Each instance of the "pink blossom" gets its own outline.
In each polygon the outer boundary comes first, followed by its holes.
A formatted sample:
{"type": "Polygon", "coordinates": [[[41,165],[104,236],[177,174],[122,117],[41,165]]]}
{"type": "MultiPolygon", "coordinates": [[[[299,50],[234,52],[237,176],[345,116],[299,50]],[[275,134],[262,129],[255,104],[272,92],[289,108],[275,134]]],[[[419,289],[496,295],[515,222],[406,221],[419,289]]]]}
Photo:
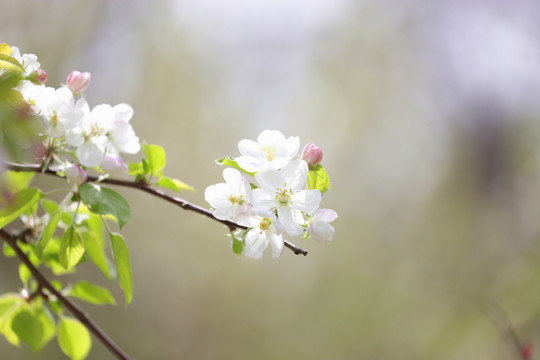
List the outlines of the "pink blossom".
{"type": "Polygon", "coordinates": [[[88,88],[91,78],[91,74],[88,72],[81,72],[74,70],[69,75],[66,82],[67,87],[75,94],[79,94],[83,92],[88,88]]]}
{"type": "Polygon", "coordinates": [[[323,156],[323,152],[321,148],[315,146],[313,142],[309,142],[304,148],[302,152],[302,159],[306,161],[308,164],[308,166],[310,166],[318,164],[322,161],[323,156]]]}

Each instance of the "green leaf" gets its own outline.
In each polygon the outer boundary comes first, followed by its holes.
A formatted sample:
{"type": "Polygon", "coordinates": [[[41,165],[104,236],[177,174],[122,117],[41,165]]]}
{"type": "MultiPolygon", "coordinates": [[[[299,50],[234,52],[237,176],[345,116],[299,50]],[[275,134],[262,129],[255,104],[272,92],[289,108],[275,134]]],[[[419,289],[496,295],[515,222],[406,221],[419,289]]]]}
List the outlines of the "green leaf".
{"type": "Polygon", "coordinates": [[[116,306],[116,301],[109,291],[105,288],[92,284],[86,281],[81,281],[74,285],[69,292],[69,295],[96,305],[111,304],[116,306]]]}
{"type": "Polygon", "coordinates": [[[310,166],[307,181],[308,189],[315,189],[319,190],[323,194],[330,189],[331,185],[330,180],[327,173],[321,164],[310,166]]]}
{"type": "Polygon", "coordinates": [[[222,165],[231,167],[241,171],[251,176],[254,176],[255,173],[253,172],[249,172],[241,168],[235,160],[231,157],[224,157],[215,161],[217,162],[215,163],[222,165]]]}
{"type": "Polygon", "coordinates": [[[7,205],[0,210],[0,229],[1,229],[16,219],[22,214],[35,205],[44,195],[39,189],[33,188],[27,188],[18,192],[14,197],[13,203],[7,205]]]}
{"type": "Polygon", "coordinates": [[[37,352],[47,344],[55,334],[55,326],[49,314],[42,308],[39,308],[33,311],[29,309],[24,309],[16,314],[12,321],[12,329],[21,340],[26,343],[36,352],[37,352]]]}
{"type": "Polygon", "coordinates": [[[19,294],[12,293],[8,293],[0,296],[0,334],[3,334],[7,340],[9,342],[13,345],[18,346],[20,342],[19,338],[16,334],[12,329],[12,321],[14,317],[18,312],[21,306],[25,304],[24,300],[22,298],[19,294]]]}
{"type": "Polygon", "coordinates": [[[21,190],[27,188],[30,183],[35,175],[35,173],[31,172],[21,172],[10,170],[5,172],[2,176],[3,181],[3,185],[12,192],[16,192],[21,190]]]}
{"type": "Polygon", "coordinates": [[[128,166],[128,172],[130,176],[134,176],[139,175],[144,173],[142,162],[138,162],[140,163],[129,163],[128,166]]]}
{"type": "Polygon", "coordinates": [[[124,293],[125,297],[125,302],[127,306],[132,300],[132,294],[133,290],[132,285],[132,275],[129,257],[129,252],[127,247],[123,238],[120,234],[114,233],[110,233],[110,238],[120,286],[124,293]]]}
{"type": "Polygon", "coordinates": [[[148,170],[146,171],[149,175],[160,176],[164,167],[166,163],[166,155],[165,151],[161,146],[148,144],[143,144],[142,149],[146,157],[148,164],[148,170]]]}
{"type": "Polygon", "coordinates": [[[35,251],[40,260],[43,256],[43,249],[45,249],[55,232],[62,213],[61,211],[58,211],[49,221],[42,232],[37,242],[36,246],[35,251]]]}
{"type": "Polygon", "coordinates": [[[62,316],[58,326],[58,341],[62,351],[73,360],[82,360],[87,356],[91,348],[91,338],[89,332],[83,324],[74,318],[62,316]]]}
{"type": "Polygon", "coordinates": [[[59,211],[59,205],[55,202],[51,200],[44,198],[39,202],[44,210],[51,216],[55,214],[59,211]]]}
{"type": "Polygon", "coordinates": [[[242,254],[244,246],[244,241],[241,239],[236,238],[233,234],[232,239],[232,249],[235,254],[240,255],[242,254]]]}
{"type": "Polygon", "coordinates": [[[81,236],[78,231],[74,226],[70,226],[64,233],[60,245],[58,256],[59,261],[62,266],[66,269],[70,269],[74,267],[81,259],[84,254],[85,250],[81,236]]]}
{"type": "Polygon", "coordinates": [[[193,191],[196,190],[192,187],[179,180],[167,177],[161,177],[156,183],[156,185],[169,189],[179,192],[183,190],[193,191]]]}
{"type": "Polygon", "coordinates": [[[32,276],[31,272],[25,264],[20,264],[19,267],[19,275],[20,279],[27,288],[28,286],[28,282],[29,280],[32,276]]]}
{"type": "Polygon", "coordinates": [[[16,255],[15,251],[13,249],[7,242],[4,242],[3,245],[3,253],[5,257],[15,257],[16,255]]]}
{"type": "Polygon", "coordinates": [[[83,232],[82,235],[84,245],[86,253],[90,259],[106,277],[110,280],[112,279],[111,270],[110,272],[109,264],[106,257],[103,246],[96,237],[95,232],[83,232]]]}
{"type": "Polygon", "coordinates": [[[12,71],[18,72],[22,72],[24,71],[24,67],[17,60],[11,56],[7,55],[3,53],[0,53],[0,69],[6,69],[12,71]]]}
{"type": "Polygon", "coordinates": [[[97,185],[97,184],[86,183],[80,187],[79,192],[82,200],[89,209],[96,214],[103,215],[109,214],[114,216],[118,221],[120,228],[122,228],[125,224],[131,220],[131,213],[129,205],[123,197],[114,191],[110,189],[97,185]]]}

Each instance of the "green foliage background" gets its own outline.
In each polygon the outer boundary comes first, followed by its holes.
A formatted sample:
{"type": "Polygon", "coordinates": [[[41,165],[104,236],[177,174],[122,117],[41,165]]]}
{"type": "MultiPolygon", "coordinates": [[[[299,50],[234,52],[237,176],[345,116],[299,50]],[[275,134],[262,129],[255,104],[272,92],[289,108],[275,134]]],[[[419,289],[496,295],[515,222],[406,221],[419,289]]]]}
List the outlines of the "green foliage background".
{"type": "MultiPolygon", "coordinates": [[[[130,202],[133,219],[122,230],[130,251],[134,283],[132,303],[127,307],[85,305],[92,317],[133,357],[142,359],[511,359],[515,355],[507,339],[490,321],[489,302],[496,303],[507,312],[521,338],[537,341],[540,334],[540,227],[539,111],[526,106],[512,112],[497,111],[498,102],[462,101],[452,89],[442,92],[445,68],[418,54],[437,51],[419,40],[414,26],[424,21],[421,14],[395,2],[344,2],[347,10],[332,19],[304,44],[306,67],[285,76],[273,76],[272,65],[279,56],[295,58],[298,48],[282,46],[302,28],[293,28],[274,44],[267,44],[255,34],[249,46],[271,50],[257,58],[235,56],[238,44],[211,35],[222,30],[212,20],[229,17],[208,5],[197,28],[174,1],[1,1],[0,41],[19,46],[23,52],[36,52],[52,86],[58,86],[72,69],[93,72],[88,97],[90,104],[127,102],[135,107],[134,128],[140,137],[167,150],[167,174],[197,187],[181,196],[204,206],[204,187],[221,181],[221,168],[212,160],[237,154],[236,145],[241,138],[253,138],[264,129],[278,129],[287,135],[299,135],[304,144],[312,140],[325,151],[324,165],[333,182],[322,204],[339,212],[334,243],[298,243],[311,252],[305,259],[286,251],[280,259],[249,260],[234,255],[225,227],[134,190],[114,188],[130,202]],[[256,60],[263,64],[258,67],[245,66],[256,60]]],[[[62,358],[58,344],[52,342],[36,356],[28,346],[18,350],[0,338],[0,352],[5,360],[62,358]]],[[[0,258],[0,293],[11,292],[20,287],[16,259],[0,258]]],[[[106,287],[109,281],[91,264],[83,264],[78,276],[64,275],[74,283],[83,278],[106,287]]],[[[89,358],[113,359],[96,340],[89,358]]],[[[37,180],[47,190],[63,180],[42,177],[37,180]]],[[[240,3],[230,2],[230,15],[242,10],[240,3]]],[[[299,20],[310,7],[298,4],[299,20]]],[[[268,11],[268,17],[280,23],[279,13],[268,11]]],[[[122,304],[122,291],[115,287],[116,302],[122,304]]],[[[434,8],[426,5],[422,8],[428,16],[434,8]]]]}

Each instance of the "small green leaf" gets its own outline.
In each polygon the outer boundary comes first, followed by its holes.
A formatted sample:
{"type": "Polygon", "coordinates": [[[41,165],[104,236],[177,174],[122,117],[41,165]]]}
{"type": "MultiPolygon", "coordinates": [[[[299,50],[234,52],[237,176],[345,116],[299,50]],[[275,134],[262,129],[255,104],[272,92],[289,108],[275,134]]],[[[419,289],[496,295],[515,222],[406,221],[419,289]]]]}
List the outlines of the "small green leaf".
{"type": "Polygon", "coordinates": [[[138,162],[140,163],[129,163],[128,166],[128,173],[130,176],[134,176],[139,175],[144,173],[142,162],[138,162]]]}
{"type": "Polygon", "coordinates": [[[37,352],[47,344],[55,334],[55,326],[49,314],[42,308],[39,308],[33,311],[29,309],[24,309],[17,313],[12,321],[12,329],[19,338],[26,343],[36,352],[37,352]]]}
{"type": "Polygon", "coordinates": [[[165,151],[161,146],[148,144],[143,144],[142,148],[148,162],[148,168],[147,172],[151,175],[157,176],[161,176],[164,167],[166,163],[166,155],[165,151]]]}
{"type": "Polygon", "coordinates": [[[86,183],[79,188],[79,193],[84,204],[93,212],[100,215],[104,215],[109,214],[114,216],[118,221],[120,228],[122,228],[125,224],[131,220],[131,213],[129,205],[123,197],[114,191],[96,184],[86,183]]]}
{"type": "Polygon", "coordinates": [[[55,214],[59,211],[59,205],[55,202],[51,200],[44,198],[39,202],[44,210],[51,216],[55,214]]]}
{"type": "Polygon", "coordinates": [[[125,297],[125,302],[127,306],[132,300],[132,294],[133,290],[132,285],[132,275],[129,257],[129,252],[127,247],[123,238],[120,234],[114,233],[110,233],[110,238],[119,281],[121,289],[123,290],[125,297]]]}
{"type": "Polygon", "coordinates": [[[61,316],[58,328],[58,341],[62,351],[73,360],[82,360],[87,356],[91,348],[91,338],[89,333],[85,326],[75,318],[61,316]]]}
{"type": "Polygon", "coordinates": [[[1,229],[16,219],[21,215],[34,206],[44,195],[39,189],[33,188],[27,188],[18,192],[14,197],[13,203],[7,205],[0,210],[0,229],[1,229]]]}
{"type": "Polygon", "coordinates": [[[37,242],[35,250],[37,256],[41,259],[43,255],[43,249],[45,249],[55,232],[62,213],[61,211],[58,211],[49,221],[42,232],[37,242]]]}
{"type": "Polygon", "coordinates": [[[192,187],[179,180],[167,177],[161,177],[156,183],[156,185],[169,189],[179,192],[183,190],[193,191],[196,190],[192,187]]]}
{"type": "Polygon", "coordinates": [[[59,250],[58,254],[58,258],[61,265],[66,269],[70,269],[74,267],[81,259],[85,251],[83,243],[81,236],[78,231],[74,226],[70,226],[64,233],[61,241],[59,250]]]}
{"type": "Polygon", "coordinates": [[[109,268],[109,264],[106,257],[103,246],[95,236],[99,235],[94,232],[86,232],[85,230],[82,234],[83,241],[86,253],[90,259],[106,277],[110,280],[112,279],[111,272],[109,268]]]}
{"type": "Polygon", "coordinates": [[[241,168],[235,160],[231,157],[226,157],[216,160],[216,163],[222,165],[231,167],[241,171],[251,176],[254,176],[255,173],[253,172],[249,172],[241,168]]]}
{"type": "Polygon", "coordinates": [[[319,190],[323,194],[330,189],[331,185],[330,180],[327,173],[322,165],[318,164],[310,167],[307,181],[308,189],[315,189],[319,190]]]}
{"type": "Polygon", "coordinates": [[[21,296],[15,293],[8,293],[0,296],[0,334],[3,334],[8,341],[13,345],[18,346],[20,342],[18,337],[12,328],[12,321],[15,316],[22,305],[26,304],[25,303],[21,296]]]}
{"type": "Polygon", "coordinates": [[[13,249],[7,242],[4,242],[3,245],[3,253],[5,257],[15,257],[16,255],[15,251],[13,249]]]}
{"type": "Polygon", "coordinates": [[[244,241],[241,239],[236,238],[233,234],[232,236],[232,249],[235,254],[240,255],[242,254],[244,246],[244,241]]]}
{"type": "Polygon", "coordinates": [[[92,284],[86,281],[81,281],[74,285],[69,292],[69,295],[96,305],[111,304],[116,306],[116,301],[109,291],[105,288],[92,284]]]}
{"type": "Polygon", "coordinates": [[[22,72],[24,71],[24,67],[17,60],[11,56],[7,55],[3,53],[0,53],[0,69],[6,69],[12,71],[18,72],[22,72]]]}
{"type": "Polygon", "coordinates": [[[27,288],[28,286],[28,282],[32,275],[30,271],[26,265],[24,264],[20,264],[19,267],[19,275],[20,279],[27,288]]]}

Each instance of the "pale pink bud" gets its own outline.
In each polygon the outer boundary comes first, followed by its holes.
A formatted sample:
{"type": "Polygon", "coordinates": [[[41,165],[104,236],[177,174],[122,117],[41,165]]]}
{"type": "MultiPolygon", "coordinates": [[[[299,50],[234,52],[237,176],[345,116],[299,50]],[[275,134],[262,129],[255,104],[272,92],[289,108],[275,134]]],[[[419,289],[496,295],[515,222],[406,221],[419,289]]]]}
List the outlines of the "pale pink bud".
{"type": "Polygon", "coordinates": [[[65,175],[69,182],[72,182],[77,184],[80,185],[84,184],[87,180],[88,179],[88,175],[86,171],[76,164],[67,163],[64,170],[65,175]]]}
{"type": "Polygon", "coordinates": [[[306,161],[308,164],[308,166],[310,166],[318,164],[322,161],[323,156],[323,152],[321,148],[315,146],[313,142],[309,142],[304,148],[302,152],[302,159],[306,161]]]}
{"type": "Polygon", "coordinates": [[[33,75],[33,81],[37,83],[38,84],[43,84],[46,82],[47,78],[47,73],[42,69],[38,69],[32,73],[33,75]]]}
{"type": "Polygon", "coordinates": [[[100,165],[103,170],[111,175],[120,176],[126,175],[128,171],[128,167],[120,156],[105,155],[100,165]]]}
{"type": "Polygon", "coordinates": [[[91,78],[91,74],[88,72],[81,72],[73,70],[69,75],[66,82],[67,87],[75,94],[79,94],[83,92],[88,88],[91,78]]]}

